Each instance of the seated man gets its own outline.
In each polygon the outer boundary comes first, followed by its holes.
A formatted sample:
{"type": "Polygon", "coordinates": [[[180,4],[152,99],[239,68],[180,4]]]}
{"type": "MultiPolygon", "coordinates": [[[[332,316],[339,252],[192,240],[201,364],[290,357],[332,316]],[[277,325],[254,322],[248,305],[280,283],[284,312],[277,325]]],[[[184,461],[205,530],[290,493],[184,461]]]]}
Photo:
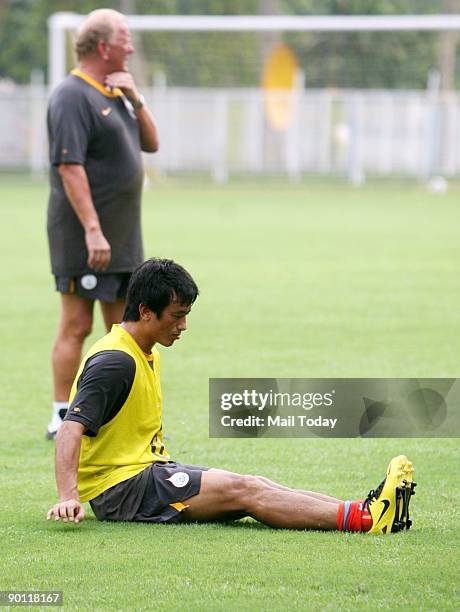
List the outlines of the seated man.
{"type": "Polygon", "coordinates": [[[72,388],[68,413],[56,437],[56,480],[60,501],[49,510],[46,518],[79,523],[85,516],[82,502],[89,501],[97,518],[101,520],[160,522],[231,520],[249,516],[274,528],[311,529],[389,533],[410,527],[409,502],[414,486],[412,465],[403,454],[391,460],[383,483],[364,500],[344,501],[314,492],[288,488],[259,476],[242,475],[223,470],[176,463],[171,460],[163,442],[159,354],[154,345],[171,346],[186,328],[186,319],[198,294],[198,288],[189,273],[173,261],[152,259],[142,264],[133,274],[128,287],[126,306],[122,323],[113,327],[110,333],[94,344],[83,360],[72,388]]]}

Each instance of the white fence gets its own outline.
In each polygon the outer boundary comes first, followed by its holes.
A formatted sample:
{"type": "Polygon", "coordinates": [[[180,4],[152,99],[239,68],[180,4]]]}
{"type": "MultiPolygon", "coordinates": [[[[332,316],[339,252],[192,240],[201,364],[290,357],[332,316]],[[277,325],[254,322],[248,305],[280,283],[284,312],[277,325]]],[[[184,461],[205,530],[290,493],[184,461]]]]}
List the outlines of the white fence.
{"type": "MultiPolygon", "coordinates": [[[[320,90],[302,90],[291,99],[290,126],[283,132],[277,132],[267,125],[263,92],[257,89],[199,89],[169,88],[161,91],[150,89],[143,92],[158,122],[161,144],[159,153],[144,157],[148,171],[162,173],[204,172],[221,181],[233,173],[257,174],[280,173],[295,181],[303,175],[342,176],[357,184],[367,176],[396,176],[422,178],[440,174],[447,177],[460,176],[460,96],[453,92],[437,94],[424,91],[320,90]]],[[[46,89],[38,83],[31,86],[0,88],[0,170],[29,169],[35,176],[47,171],[46,113],[46,89]]]]}

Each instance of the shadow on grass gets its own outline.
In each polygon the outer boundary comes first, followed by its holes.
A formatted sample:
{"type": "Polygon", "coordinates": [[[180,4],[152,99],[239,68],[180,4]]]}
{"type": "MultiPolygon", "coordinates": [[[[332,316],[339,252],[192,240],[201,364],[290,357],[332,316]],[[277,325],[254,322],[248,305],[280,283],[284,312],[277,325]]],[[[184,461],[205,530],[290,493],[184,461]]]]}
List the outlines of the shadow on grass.
{"type": "MultiPolygon", "coordinates": [[[[108,533],[126,532],[128,530],[133,533],[142,531],[163,529],[171,535],[176,531],[192,532],[198,530],[215,531],[228,533],[233,532],[243,533],[256,532],[271,534],[289,533],[294,534],[302,533],[307,534],[319,534],[329,536],[338,534],[335,530],[299,529],[274,528],[259,522],[249,517],[238,520],[228,521],[165,523],[98,521],[91,516],[89,523],[85,518],[83,525],[60,524],[55,531],[61,534],[65,532],[80,533],[97,533],[101,534],[108,533]]],[[[352,534],[362,538],[364,534],[352,534]]]]}
{"type": "Polygon", "coordinates": [[[45,529],[48,533],[51,532],[62,534],[75,534],[93,532],[103,532],[129,529],[130,530],[167,528],[168,530],[187,529],[207,529],[211,528],[220,529],[258,530],[279,531],[250,518],[246,518],[234,521],[192,522],[170,523],[129,522],[127,521],[98,521],[94,516],[89,516],[83,521],[77,524],[69,522],[65,523],[61,521],[47,521],[46,525],[40,524],[39,529],[45,529]]]}

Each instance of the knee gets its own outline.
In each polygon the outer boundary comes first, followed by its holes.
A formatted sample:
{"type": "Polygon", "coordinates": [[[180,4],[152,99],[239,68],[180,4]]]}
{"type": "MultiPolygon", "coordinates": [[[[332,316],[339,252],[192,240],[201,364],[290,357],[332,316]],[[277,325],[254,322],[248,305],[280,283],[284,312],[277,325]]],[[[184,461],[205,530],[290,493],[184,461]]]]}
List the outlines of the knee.
{"type": "Polygon", "coordinates": [[[80,316],[81,317],[64,318],[61,322],[59,335],[62,340],[82,344],[87,336],[92,332],[92,317],[84,316],[80,316]]]}
{"type": "Polygon", "coordinates": [[[232,479],[228,492],[237,501],[240,508],[244,511],[250,512],[258,502],[262,489],[266,486],[258,476],[248,475],[238,475],[232,479]]]}
{"type": "Polygon", "coordinates": [[[253,476],[256,478],[262,483],[266,485],[272,485],[272,482],[267,478],[263,476],[255,475],[257,476],[253,476]]]}

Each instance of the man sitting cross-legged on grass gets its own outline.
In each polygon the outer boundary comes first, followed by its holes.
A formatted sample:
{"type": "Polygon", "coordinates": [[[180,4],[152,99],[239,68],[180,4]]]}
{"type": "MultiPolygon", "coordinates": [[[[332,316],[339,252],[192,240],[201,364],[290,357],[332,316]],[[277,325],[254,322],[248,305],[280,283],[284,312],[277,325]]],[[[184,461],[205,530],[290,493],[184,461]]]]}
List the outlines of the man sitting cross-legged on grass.
{"type": "Polygon", "coordinates": [[[103,520],[161,522],[230,520],[250,516],[270,526],[278,528],[359,531],[374,533],[387,533],[410,527],[409,504],[414,485],[412,465],[403,454],[390,462],[385,480],[363,500],[344,502],[336,498],[308,491],[291,489],[259,476],[242,475],[223,470],[176,463],[171,460],[163,442],[159,355],[155,345],[171,346],[186,328],[186,319],[198,294],[198,288],[188,272],[170,260],[151,259],[142,264],[133,274],[128,287],[126,307],[122,323],[113,327],[110,333],[94,344],[83,360],[72,389],[68,413],[56,437],[56,479],[60,501],[49,510],[46,518],[79,523],[85,516],[82,502],[89,501],[97,518],[103,520]]]}

